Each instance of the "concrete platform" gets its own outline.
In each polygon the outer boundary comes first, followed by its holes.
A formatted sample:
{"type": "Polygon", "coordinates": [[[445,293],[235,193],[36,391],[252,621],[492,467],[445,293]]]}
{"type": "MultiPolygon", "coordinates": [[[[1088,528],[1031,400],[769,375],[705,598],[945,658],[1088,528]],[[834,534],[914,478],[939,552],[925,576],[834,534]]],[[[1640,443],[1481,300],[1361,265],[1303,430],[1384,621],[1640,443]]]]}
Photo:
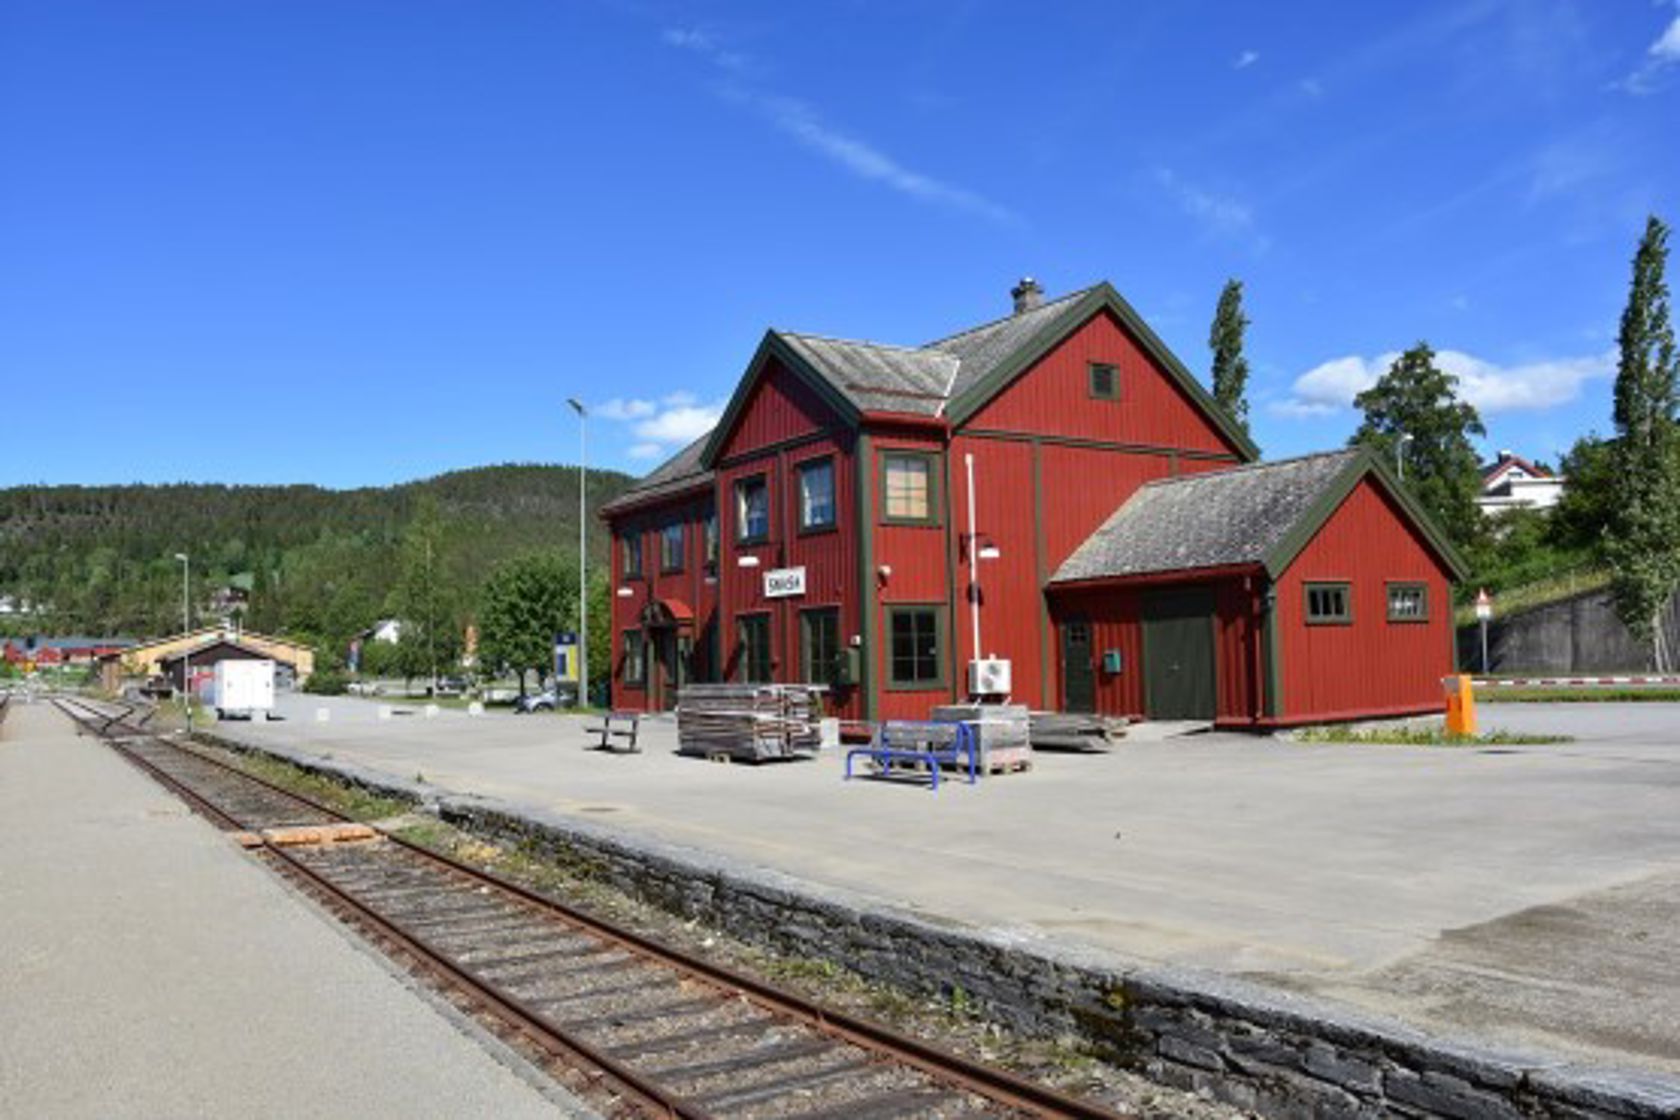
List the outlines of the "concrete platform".
{"type": "Polygon", "coordinates": [[[408,1117],[421,1115],[527,1117],[590,1116],[559,1091],[534,1083],[467,1033],[458,1016],[417,991],[208,825],[104,747],[74,735],[70,723],[48,706],[16,704],[0,730],[0,1115],[65,1117],[226,1116],[408,1117]]]}
{"type": "Polygon", "coordinates": [[[585,737],[574,717],[444,712],[380,718],[373,702],[287,697],[285,722],[222,725],[222,735],[305,757],[334,759],[445,792],[485,796],[727,856],[939,920],[1054,939],[1138,962],[1206,970],[1334,1000],[1419,1026],[1588,1061],[1680,1075],[1680,769],[1680,705],[1486,706],[1484,722],[1539,728],[1562,720],[1581,741],[1558,746],[1473,749],[1313,745],[1217,733],[1121,746],[1110,754],[1038,754],[1034,771],[928,792],[924,787],[841,780],[841,757],[750,768],[676,757],[674,724],[644,724],[644,754],[615,756],[583,749],[585,737]]]}

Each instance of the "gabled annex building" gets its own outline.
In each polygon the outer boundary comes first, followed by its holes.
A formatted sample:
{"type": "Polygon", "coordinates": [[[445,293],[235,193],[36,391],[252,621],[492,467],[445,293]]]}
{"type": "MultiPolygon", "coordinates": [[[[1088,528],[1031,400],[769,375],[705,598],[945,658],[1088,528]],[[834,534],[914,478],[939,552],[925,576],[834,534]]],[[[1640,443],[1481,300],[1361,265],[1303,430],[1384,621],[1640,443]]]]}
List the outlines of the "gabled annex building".
{"type": "Polygon", "coordinates": [[[914,348],[769,330],[752,357],[718,426],[603,509],[612,545],[614,706],[668,709],[688,681],[806,681],[831,684],[829,711],[850,719],[925,718],[931,707],[968,696],[972,676],[1034,708],[1260,727],[1440,710],[1440,677],[1453,670],[1452,584],[1463,568],[1444,538],[1375,457],[1351,449],[1261,465],[1256,449],[1121,296],[1106,282],[1047,302],[1033,280],[1020,282],[1011,316],[914,348]]]}

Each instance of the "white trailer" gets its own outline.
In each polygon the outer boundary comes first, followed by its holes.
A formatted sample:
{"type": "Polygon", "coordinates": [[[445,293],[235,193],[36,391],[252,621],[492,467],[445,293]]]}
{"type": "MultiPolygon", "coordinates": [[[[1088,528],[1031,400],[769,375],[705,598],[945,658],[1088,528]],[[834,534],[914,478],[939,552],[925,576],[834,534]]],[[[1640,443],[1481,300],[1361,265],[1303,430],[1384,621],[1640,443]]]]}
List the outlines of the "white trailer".
{"type": "Polygon", "coordinates": [[[269,718],[274,707],[275,685],[275,661],[229,659],[214,663],[211,703],[219,719],[243,718],[252,720],[260,713],[263,719],[269,718]]]}

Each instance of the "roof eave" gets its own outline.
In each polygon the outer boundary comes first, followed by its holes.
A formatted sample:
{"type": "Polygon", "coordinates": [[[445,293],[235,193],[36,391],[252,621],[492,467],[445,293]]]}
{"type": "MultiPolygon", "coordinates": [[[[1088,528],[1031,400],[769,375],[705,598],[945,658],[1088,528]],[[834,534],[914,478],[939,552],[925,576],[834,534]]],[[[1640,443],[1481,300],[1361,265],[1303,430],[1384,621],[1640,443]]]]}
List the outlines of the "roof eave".
{"type": "Polygon", "coordinates": [[[1382,488],[1403,510],[1457,582],[1469,576],[1469,566],[1437,522],[1406,490],[1376,453],[1362,446],[1321,495],[1296,521],[1287,534],[1265,554],[1262,563],[1270,579],[1278,579],[1364,478],[1373,475],[1382,488]]]}
{"type": "Polygon", "coordinates": [[[1213,398],[1209,392],[1109,282],[1103,281],[1052,319],[994,371],[952,400],[945,413],[955,427],[961,425],[1028,367],[1044,356],[1055,344],[1099,310],[1110,310],[1238,451],[1243,461],[1252,462],[1260,458],[1259,449],[1213,398]]]}
{"type": "Polygon", "coordinates": [[[849,425],[855,427],[861,415],[855,405],[841,394],[828,379],[816,370],[773,330],[767,330],[700,457],[701,464],[708,469],[713,467],[735,425],[739,420],[771,357],[775,357],[795,376],[809,387],[849,425]]]}

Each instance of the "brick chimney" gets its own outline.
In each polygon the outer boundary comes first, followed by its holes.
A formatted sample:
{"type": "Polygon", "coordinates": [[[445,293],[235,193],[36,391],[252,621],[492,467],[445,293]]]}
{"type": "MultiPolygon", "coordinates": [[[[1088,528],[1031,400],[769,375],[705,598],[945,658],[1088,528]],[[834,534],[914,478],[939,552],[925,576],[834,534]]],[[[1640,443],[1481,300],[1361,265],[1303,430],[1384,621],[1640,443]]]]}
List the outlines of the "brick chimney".
{"type": "Polygon", "coordinates": [[[1036,309],[1043,305],[1043,290],[1035,279],[1024,276],[1011,291],[1015,315],[1036,309]]]}

